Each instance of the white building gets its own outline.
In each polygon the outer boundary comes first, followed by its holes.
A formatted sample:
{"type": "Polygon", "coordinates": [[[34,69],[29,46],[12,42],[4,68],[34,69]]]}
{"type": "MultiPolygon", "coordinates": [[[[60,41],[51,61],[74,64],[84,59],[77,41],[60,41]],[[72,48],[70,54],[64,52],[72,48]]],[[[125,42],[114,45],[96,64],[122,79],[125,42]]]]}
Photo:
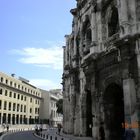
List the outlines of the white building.
{"type": "Polygon", "coordinates": [[[41,103],[40,118],[43,122],[44,120],[44,123],[47,122],[52,126],[57,126],[58,123],[61,123],[62,124],[63,117],[62,115],[57,113],[57,109],[56,104],[58,100],[64,98],[62,97],[62,93],[61,89],[54,89],[56,90],[44,91],[46,90],[41,90],[42,96],[43,99],[41,103]]]}

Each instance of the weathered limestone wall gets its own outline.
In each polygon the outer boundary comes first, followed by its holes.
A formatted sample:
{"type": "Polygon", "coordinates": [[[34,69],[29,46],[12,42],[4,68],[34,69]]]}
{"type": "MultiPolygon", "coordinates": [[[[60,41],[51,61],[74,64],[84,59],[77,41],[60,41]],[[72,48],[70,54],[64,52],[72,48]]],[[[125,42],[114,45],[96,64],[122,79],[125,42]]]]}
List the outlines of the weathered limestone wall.
{"type": "MultiPolygon", "coordinates": [[[[88,135],[98,140],[99,136],[99,132],[100,122],[105,121],[105,107],[104,92],[109,84],[115,83],[119,85],[123,90],[124,109],[124,113],[125,121],[131,122],[135,122],[140,121],[140,78],[140,47],[140,22],[139,24],[140,16],[140,4],[138,0],[96,0],[98,1],[90,0],[77,0],[77,7],[71,10],[73,17],[72,32],[70,35],[66,35],[66,46],[64,49],[64,71],[63,75],[64,101],[64,131],[75,135],[84,136],[88,135]],[[92,110],[91,114],[92,120],[91,126],[87,122],[87,111],[88,113],[87,104],[87,94],[86,89],[91,93],[92,110]],[[90,127],[92,127],[92,135],[89,134],[90,127]],[[117,15],[114,17],[112,16],[117,15]]],[[[106,138],[110,140],[110,130],[106,128],[106,123],[104,126],[106,134],[106,138]]],[[[136,135],[136,140],[140,140],[140,128],[135,129],[136,135]]]]}

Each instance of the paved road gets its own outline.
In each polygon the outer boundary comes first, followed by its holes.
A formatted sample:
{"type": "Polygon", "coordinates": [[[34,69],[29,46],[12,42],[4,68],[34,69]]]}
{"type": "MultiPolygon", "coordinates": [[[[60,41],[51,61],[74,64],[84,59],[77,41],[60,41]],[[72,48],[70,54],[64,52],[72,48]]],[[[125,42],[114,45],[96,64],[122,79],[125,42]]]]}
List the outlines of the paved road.
{"type": "Polygon", "coordinates": [[[3,140],[42,140],[39,138],[34,136],[32,131],[26,131],[28,132],[24,131],[26,132],[20,132],[9,134],[5,136],[4,136],[3,140]]]}
{"type": "MultiPolygon", "coordinates": [[[[37,136],[35,136],[33,135],[33,131],[25,131],[23,132],[19,132],[8,134],[1,139],[4,140],[43,140],[37,136]]],[[[54,129],[52,130],[43,131],[42,133],[46,135],[44,136],[48,136],[48,140],[50,140],[50,138],[51,136],[53,140],[55,140],[56,136],[57,138],[57,140],[62,140],[63,137],[63,140],[93,140],[92,138],[82,137],[75,137],[71,135],[67,135],[62,133],[62,131],[60,135],[56,134],[57,130],[58,129],[54,129]]]]}

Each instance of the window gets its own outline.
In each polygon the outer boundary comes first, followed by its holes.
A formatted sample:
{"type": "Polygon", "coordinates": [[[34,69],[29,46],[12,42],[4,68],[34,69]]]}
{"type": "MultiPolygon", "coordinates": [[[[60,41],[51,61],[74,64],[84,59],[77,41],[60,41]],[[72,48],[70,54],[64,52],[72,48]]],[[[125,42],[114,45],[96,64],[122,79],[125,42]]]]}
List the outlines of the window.
{"type": "Polygon", "coordinates": [[[9,102],[9,112],[11,109],[11,102],[9,102]]]}
{"type": "Polygon", "coordinates": [[[35,108],[35,114],[37,114],[37,108],[35,108]]]}
{"type": "Polygon", "coordinates": [[[2,96],[2,89],[0,89],[0,93],[2,96]]]}
{"type": "Polygon", "coordinates": [[[14,93],[14,98],[16,98],[16,93],[14,93]]]}
{"type": "Polygon", "coordinates": [[[23,108],[23,105],[21,105],[21,107],[20,111],[22,112],[23,108]]]}
{"type": "Polygon", "coordinates": [[[9,97],[12,97],[12,92],[10,90],[9,97]]]}
{"type": "Polygon", "coordinates": [[[16,109],[16,105],[17,104],[13,103],[13,111],[17,110],[16,109]]]}
{"type": "Polygon", "coordinates": [[[111,10],[111,12],[110,16],[111,14],[110,19],[108,23],[108,35],[109,37],[117,33],[119,29],[119,21],[118,14],[118,10],[114,5],[111,10]]]}
{"type": "Polygon", "coordinates": [[[8,102],[4,101],[4,110],[8,109],[7,108],[7,103],[8,102]]]}
{"type": "Polygon", "coordinates": [[[2,101],[0,99],[0,110],[2,106],[2,101]]]}
{"type": "Polygon", "coordinates": [[[23,95],[21,95],[21,100],[23,100],[23,95]]]}
{"type": "Polygon", "coordinates": [[[10,85],[11,87],[13,83],[11,82],[13,81],[10,81],[10,85]]]}
{"type": "Polygon", "coordinates": [[[7,90],[5,90],[5,96],[7,96],[7,90]]]}
{"type": "Polygon", "coordinates": [[[30,98],[30,102],[32,102],[32,98],[30,98]]]}
{"type": "Polygon", "coordinates": [[[30,113],[32,113],[32,108],[30,108],[30,113]]]}
{"type": "Polygon", "coordinates": [[[6,79],[5,83],[8,84],[8,80],[6,79]]]}
{"type": "Polygon", "coordinates": [[[16,88],[16,83],[14,83],[14,87],[16,88]]]}
{"type": "Polygon", "coordinates": [[[17,104],[17,112],[20,110],[20,106],[21,105],[17,104]]]}
{"type": "Polygon", "coordinates": [[[18,93],[18,99],[20,99],[20,95],[18,93]]]}
{"type": "Polygon", "coordinates": [[[26,106],[24,104],[24,112],[26,112],[26,106]]]}
{"type": "Polygon", "coordinates": [[[18,85],[18,89],[20,89],[20,85],[18,85]]]}
{"type": "Polygon", "coordinates": [[[26,95],[24,98],[24,101],[26,101],[26,95]]]}
{"type": "Polygon", "coordinates": [[[3,77],[1,77],[1,82],[3,82],[3,77]]]}

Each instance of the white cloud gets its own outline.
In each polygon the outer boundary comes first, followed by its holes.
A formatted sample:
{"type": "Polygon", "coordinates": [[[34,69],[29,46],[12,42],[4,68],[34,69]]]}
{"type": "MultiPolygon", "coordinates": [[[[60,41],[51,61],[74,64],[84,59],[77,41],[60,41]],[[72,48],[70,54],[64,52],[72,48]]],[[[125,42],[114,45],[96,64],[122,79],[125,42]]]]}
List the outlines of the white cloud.
{"type": "Polygon", "coordinates": [[[63,67],[63,50],[61,46],[62,46],[62,42],[60,47],[60,43],[57,45],[49,43],[51,44],[50,47],[44,48],[34,47],[30,47],[22,48],[20,51],[19,49],[13,50],[11,51],[15,54],[17,54],[21,56],[18,60],[19,62],[27,64],[32,64],[36,66],[43,67],[47,67],[47,68],[49,67],[55,69],[62,69],[63,67]]]}
{"type": "Polygon", "coordinates": [[[30,79],[30,83],[34,85],[39,88],[46,90],[55,89],[61,89],[62,88],[61,84],[54,83],[53,81],[45,79],[30,79]]]}

